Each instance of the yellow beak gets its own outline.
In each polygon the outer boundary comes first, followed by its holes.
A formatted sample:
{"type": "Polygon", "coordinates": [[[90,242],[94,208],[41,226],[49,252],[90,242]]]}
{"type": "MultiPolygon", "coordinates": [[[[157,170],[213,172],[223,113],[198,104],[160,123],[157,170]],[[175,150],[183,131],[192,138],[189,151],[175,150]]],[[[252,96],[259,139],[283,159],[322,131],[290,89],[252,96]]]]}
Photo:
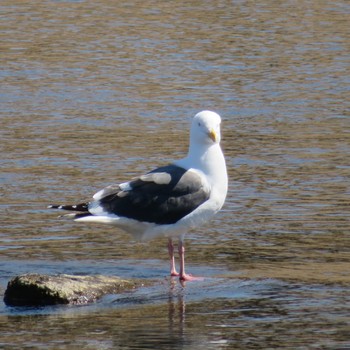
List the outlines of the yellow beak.
{"type": "Polygon", "coordinates": [[[212,129],[208,134],[208,135],[213,142],[216,142],[217,138],[217,136],[216,132],[212,129]]]}

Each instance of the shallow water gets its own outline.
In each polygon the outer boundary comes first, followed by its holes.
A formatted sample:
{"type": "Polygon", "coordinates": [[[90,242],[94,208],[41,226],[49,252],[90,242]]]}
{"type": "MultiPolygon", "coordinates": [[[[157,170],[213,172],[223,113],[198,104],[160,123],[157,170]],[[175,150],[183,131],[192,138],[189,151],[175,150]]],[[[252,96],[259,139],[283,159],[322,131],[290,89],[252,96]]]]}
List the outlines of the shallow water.
{"type": "Polygon", "coordinates": [[[2,296],[9,278],[26,272],[118,275],[153,280],[155,284],[124,295],[107,296],[95,304],[82,307],[13,308],[0,304],[0,348],[87,349],[255,349],[278,348],[303,349],[350,349],[350,281],[349,196],[350,192],[349,51],[348,21],[350,6],[346,1],[247,1],[181,2],[131,1],[121,4],[111,1],[92,2],[82,1],[5,1],[0,4],[4,36],[1,47],[1,173],[0,292],[2,296]],[[45,207],[52,202],[69,203],[86,199],[105,185],[124,180],[184,155],[187,151],[189,118],[201,109],[214,109],[223,116],[223,142],[230,179],[229,195],[222,211],[206,226],[188,234],[186,239],[188,269],[195,275],[205,276],[204,281],[182,284],[168,278],[166,241],[162,239],[146,243],[133,242],[126,234],[109,227],[85,226],[60,219],[45,207]]]}

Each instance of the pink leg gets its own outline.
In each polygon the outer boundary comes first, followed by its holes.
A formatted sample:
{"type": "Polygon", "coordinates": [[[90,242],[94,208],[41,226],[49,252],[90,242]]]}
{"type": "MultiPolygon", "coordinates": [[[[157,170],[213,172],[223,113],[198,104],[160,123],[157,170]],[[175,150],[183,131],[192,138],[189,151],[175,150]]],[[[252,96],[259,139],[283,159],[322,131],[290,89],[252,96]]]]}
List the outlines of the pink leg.
{"type": "Polygon", "coordinates": [[[180,238],[178,246],[178,250],[180,258],[180,272],[179,277],[181,281],[188,281],[199,280],[203,280],[203,278],[194,277],[191,275],[185,273],[185,249],[184,245],[183,238],[180,238]]]}
{"type": "Polygon", "coordinates": [[[171,238],[169,238],[168,241],[168,251],[170,259],[170,275],[173,276],[179,276],[179,273],[177,273],[175,265],[174,251],[174,247],[173,242],[171,238]]]}

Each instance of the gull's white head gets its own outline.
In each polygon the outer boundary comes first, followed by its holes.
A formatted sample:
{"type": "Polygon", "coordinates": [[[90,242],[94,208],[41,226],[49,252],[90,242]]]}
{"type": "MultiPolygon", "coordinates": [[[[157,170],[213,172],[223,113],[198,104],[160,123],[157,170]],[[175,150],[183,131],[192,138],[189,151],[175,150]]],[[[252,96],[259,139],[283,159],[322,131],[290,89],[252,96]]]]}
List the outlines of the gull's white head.
{"type": "Polygon", "coordinates": [[[205,110],[200,112],[194,116],[192,123],[191,130],[191,139],[197,143],[208,144],[208,145],[218,143],[220,143],[221,138],[220,127],[221,121],[221,117],[217,113],[210,111],[205,110]]]}

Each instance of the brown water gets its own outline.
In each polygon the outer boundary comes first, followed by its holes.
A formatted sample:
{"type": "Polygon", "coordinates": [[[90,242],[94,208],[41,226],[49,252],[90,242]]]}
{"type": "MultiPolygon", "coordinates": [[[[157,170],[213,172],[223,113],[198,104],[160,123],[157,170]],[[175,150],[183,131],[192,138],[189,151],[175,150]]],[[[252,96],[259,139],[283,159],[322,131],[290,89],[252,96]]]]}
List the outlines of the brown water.
{"type": "Polygon", "coordinates": [[[156,285],[124,295],[111,295],[91,306],[30,309],[13,308],[0,304],[0,348],[87,349],[350,349],[350,212],[349,27],[350,5],[348,1],[188,1],[184,2],[128,1],[11,1],[3,0],[0,6],[3,37],[1,43],[1,173],[0,294],[4,292],[8,279],[24,272],[94,274],[98,273],[155,279],[156,285]],[[223,116],[223,142],[230,178],[229,195],[223,211],[209,224],[187,235],[188,271],[206,277],[204,281],[182,285],[166,278],[168,271],[166,241],[162,239],[148,243],[132,242],[126,234],[108,227],[88,226],[57,219],[56,213],[45,209],[49,203],[85,200],[102,187],[121,181],[186,154],[190,116],[203,109],[213,109],[223,116]]]}

